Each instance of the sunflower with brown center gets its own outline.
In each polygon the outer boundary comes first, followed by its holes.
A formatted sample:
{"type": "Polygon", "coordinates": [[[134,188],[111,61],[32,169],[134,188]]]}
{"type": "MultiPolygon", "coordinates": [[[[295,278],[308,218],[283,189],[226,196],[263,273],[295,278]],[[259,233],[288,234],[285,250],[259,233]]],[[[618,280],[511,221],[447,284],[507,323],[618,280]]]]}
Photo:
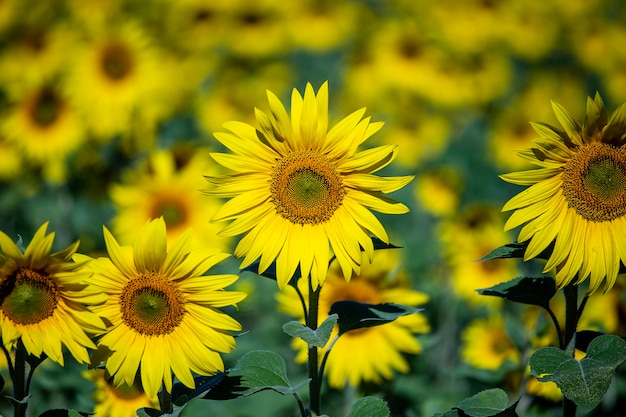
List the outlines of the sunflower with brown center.
{"type": "Polygon", "coordinates": [[[405,205],[390,199],[385,194],[398,190],[410,182],[413,176],[381,177],[372,174],[393,162],[397,151],[396,145],[388,145],[366,150],[356,151],[361,144],[382,127],[382,123],[371,123],[369,118],[363,118],[366,109],[357,110],[328,130],[328,84],[324,83],[316,93],[308,83],[303,96],[294,88],[291,99],[291,116],[275,95],[268,91],[270,113],[255,110],[260,129],[241,122],[227,122],[223,127],[231,132],[218,132],[214,136],[233,153],[212,153],[217,162],[233,171],[231,175],[207,178],[211,186],[206,192],[212,196],[233,197],[213,215],[213,220],[234,220],[221,233],[227,236],[244,235],[235,249],[235,257],[244,257],[240,268],[245,268],[260,258],[259,272],[263,273],[275,261],[279,288],[286,285],[299,266],[302,276],[310,276],[315,287],[324,281],[331,258],[336,257],[347,281],[355,271],[358,275],[362,261],[362,252],[371,260],[374,251],[371,235],[389,243],[387,232],[371,210],[386,214],[402,214],[409,211],[405,205]]]}
{"type": "Polygon", "coordinates": [[[102,302],[104,297],[85,284],[88,274],[78,271],[79,265],[69,261],[79,247],[77,242],[58,252],[51,253],[55,233],[46,234],[48,223],[44,223],[36,232],[27,248],[23,251],[4,233],[0,231],[0,316],[1,340],[8,349],[14,349],[20,339],[29,354],[39,357],[44,354],[63,366],[62,346],[66,346],[76,360],[82,363],[89,363],[89,356],[87,350],[97,348],[88,336],[103,333],[105,326],[97,315],[88,309],[90,305],[102,302]]]}
{"type": "Polygon", "coordinates": [[[192,374],[212,375],[225,369],[219,352],[228,352],[236,347],[231,331],[241,330],[239,323],[219,309],[240,302],[246,295],[240,292],[227,292],[222,289],[237,280],[237,275],[202,275],[229,255],[214,249],[203,248],[190,251],[191,229],[186,232],[168,249],[165,223],[162,217],[145,224],[138,234],[134,246],[121,246],[105,227],[104,235],[109,257],[94,259],[83,256],[78,258],[90,261],[85,268],[93,273],[90,284],[108,296],[106,302],[93,310],[111,323],[108,333],[98,340],[98,359],[105,354],[107,372],[111,373],[115,385],[133,385],[139,368],[142,384],[148,397],[154,398],[162,385],[169,393],[172,389],[172,373],[186,386],[192,388],[196,385],[192,374]]]}
{"type": "Polygon", "coordinates": [[[524,224],[517,239],[521,242],[529,241],[524,257],[525,261],[536,257],[553,245],[543,272],[555,270],[558,288],[570,283],[579,284],[589,278],[589,293],[595,292],[604,281],[604,291],[611,289],[615,283],[620,266],[626,259],[626,103],[622,104],[609,118],[603,101],[598,93],[594,99],[588,98],[585,122],[581,125],[559,104],[553,103],[553,109],[563,129],[544,124],[534,123],[533,127],[540,136],[535,142],[535,148],[520,152],[521,156],[542,168],[533,170],[513,173],[500,176],[505,181],[530,187],[508,201],[502,211],[514,211],[504,227],[508,230],[524,224]]]}

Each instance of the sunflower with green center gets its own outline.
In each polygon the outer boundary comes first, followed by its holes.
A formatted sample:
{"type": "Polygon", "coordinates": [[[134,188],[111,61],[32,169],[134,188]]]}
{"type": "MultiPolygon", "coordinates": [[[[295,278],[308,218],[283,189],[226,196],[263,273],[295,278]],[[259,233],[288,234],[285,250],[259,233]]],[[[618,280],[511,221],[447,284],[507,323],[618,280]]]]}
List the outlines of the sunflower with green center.
{"type": "Polygon", "coordinates": [[[506,331],[504,321],[500,315],[494,315],[487,318],[475,319],[464,329],[461,337],[462,339],[461,355],[464,361],[475,368],[491,370],[498,370],[508,361],[513,364],[519,364],[521,360],[521,354],[506,331]]]}
{"type": "Polygon", "coordinates": [[[104,332],[105,326],[99,317],[89,310],[90,306],[102,302],[104,297],[95,290],[84,283],[89,274],[78,271],[80,265],[70,261],[79,246],[77,242],[60,251],[51,253],[55,233],[46,234],[48,224],[46,221],[36,232],[27,248],[23,251],[4,233],[0,231],[0,322],[2,343],[9,349],[15,348],[20,340],[29,354],[39,357],[44,354],[60,365],[64,364],[62,349],[63,344],[76,360],[82,363],[89,363],[89,356],[87,350],[97,348],[89,336],[104,332]]]}
{"type": "Polygon", "coordinates": [[[107,378],[105,369],[95,369],[86,371],[82,374],[96,385],[93,395],[95,405],[93,412],[95,417],[137,417],[137,410],[144,407],[157,408],[159,404],[157,398],[148,398],[138,381],[131,385],[123,384],[117,388],[113,383],[111,378],[107,378]]]}
{"type": "Polygon", "coordinates": [[[116,386],[133,384],[139,368],[142,384],[148,397],[155,398],[162,384],[169,393],[172,388],[172,373],[187,387],[193,388],[195,384],[192,373],[210,376],[225,369],[219,352],[228,352],[235,348],[235,341],[230,331],[242,330],[240,324],[218,308],[242,302],[246,295],[240,292],[227,292],[222,289],[237,280],[237,275],[202,275],[208,270],[229,256],[216,249],[205,248],[190,250],[192,229],[188,229],[168,250],[166,226],[163,217],[146,223],[140,231],[133,246],[120,246],[108,230],[104,228],[104,238],[109,256],[96,259],[78,255],[78,260],[87,260],[86,270],[93,273],[89,281],[92,286],[107,296],[106,302],[93,308],[95,312],[111,323],[110,330],[97,341],[96,363],[99,358],[106,359],[106,367],[116,386]]]}
{"type": "MultiPolygon", "coordinates": [[[[357,386],[364,382],[380,383],[393,377],[394,371],[405,373],[410,369],[405,354],[417,354],[422,351],[422,347],[415,334],[430,332],[430,326],[425,316],[419,313],[404,316],[383,325],[349,331],[339,337],[329,353],[326,365],[326,373],[330,388],[343,389],[346,384],[357,386]]],[[[398,269],[399,259],[392,250],[376,250],[372,263],[364,263],[360,275],[354,275],[350,281],[346,282],[337,263],[333,263],[326,281],[320,291],[319,312],[325,312],[318,317],[320,322],[326,319],[333,303],[344,300],[349,300],[370,304],[397,303],[414,307],[428,303],[428,295],[410,288],[410,283],[406,275],[398,269]]],[[[293,287],[289,286],[277,295],[279,310],[304,321],[301,304],[293,287]]],[[[308,347],[302,339],[294,339],[293,346],[298,349],[297,362],[306,362],[308,347]]],[[[308,299],[308,280],[301,279],[297,284],[304,299],[308,299]]],[[[328,343],[320,352],[328,350],[338,331],[335,326],[328,343]]]]}
{"type": "Polygon", "coordinates": [[[398,149],[394,144],[356,152],[359,146],[382,127],[382,123],[371,123],[369,117],[363,118],[366,109],[356,111],[328,130],[328,85],[326,81],[316,93],[308,83],[303,96],[294,88],[291,98],[291,116],[274,94],[268,91],[270,113],[255,110],[260,129],[244,123],[228,122],[223,127],[231,132],[219,132],[214,135],[233,154],[217,153],[211,154],[217,162],[233,171],[231,175],[207,178],[211,185],[206,191],[209,195],[232,198],[215,213],[212,220],[234,220],[221,232],[227,236],[244,235],[235,249],[235,257],[243,257],[241,269],[260,259],[258,272],[262,273],[275,261],[279,289],[286,285],[299,266],[301,276],[310,276],[314,287],[323,283],[332,257],[336,257],[346,280],[350,279],[353,271],[358,274],[363,260],[363,252],[370,261],[374,251],[371,235],[389,243],[387,232],[370,209],[386,214],[402,214],[409,211],[405,205],[390,199],[385,194],[398,190],[410,182],[413,176],[381,177],[372,174],[393,162],[398,149]]]}
{"type": "Polygon", "coordinates": [[[588,294],[595,292],[604,281],[604,291],[608,291],[615,283],[620,266],[626,259],[626,103],[622,104],[609,118],[602,98],[597,93],[594,99],[588,98],[585,122],[581,125],[560,105],[553,102],[553,109],[563,129],[535,122],[533,127],[540,137],[534,141],[537,147],[519,152],[521,156],[542,168],[513,173],[500,176],[507,182],[530,187],[512,198],[504,206],[502,211],[514,211],[504,226],[508,230],[524,224],[517,239],[521,242],[528,241],[523,260],[533,259],[554,244],[543,272],[555,270],[557,284],[559,288],[571,283],[578,285],[589,278],[588,294]]]}

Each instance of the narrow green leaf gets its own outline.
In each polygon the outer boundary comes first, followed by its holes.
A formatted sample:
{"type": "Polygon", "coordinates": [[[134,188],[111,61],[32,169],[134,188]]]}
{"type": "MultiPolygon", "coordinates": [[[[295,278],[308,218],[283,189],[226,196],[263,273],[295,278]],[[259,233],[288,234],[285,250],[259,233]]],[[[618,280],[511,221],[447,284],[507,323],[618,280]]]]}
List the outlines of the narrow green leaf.
{"type": "Polygon", "coordinates": [[[478,289],[477,292],[482,295],[487,295],[500,297],[518,303],[540,306],[544,308],[549,308],[550,299],[557,293],[555,281],[552,277],[539,277],[535,278],[527,277],[518,277],[509,281],[484,289],[478,289]]]}
{"type": "Polygon", "coordinates": [[[302,323],[297,321],[292,321],[283,325],[283,331],[290,336],[299,338],[305,341],[308,345],[321,348],[325,346],[329,339],[333,328],[337,321],[338,317],[336,314],[332,314],[325,319],[318,327],[315,331],[302,323]]]}
{"type": "Polygon", "coordinates": [[[486,261],[495,259],[518,258],[523,258],[528,243],[519,243],[515,242],[504,245],[492,250],[488,254],[483,257],[478,260],[480,261],[486,261]]]}
{"type": "Polygon", "coordinates": [[[390,411],[386,403],[382,400],[375,397],[367,396],[369,397],[363,397],[359,399],[353,404],[348,417],[387,417],[390,415],[390,411]]]}
{"type": "Polygon", "coordinates": [[[338,318],[339,336],[351,330],[381,325],[392,321],[402,316],[416,313],[424,309],[410,307],[392,303],[382,304],[373,304],[361,303],[350,300],[342,300],[332,304],[330,310],[330,314],[337,314],[338,318]]]}
{"type": "Polygon", "coordinates": [[[282,357],[275,353],[270,351],[262,351],[252,351],[247,353],[237,361],[235,367],[230,370],[229,374],[233,376],[241,376],[241,386],[248,389],[242,395],[250,395],[258,391],[270,389],[283,394],[292,394],[308,384],[309,379],[293,387],[289,383],[286,372],[286,364],[282,357]]]}
{"type": "Polygon", "coordinates": [[[146,407],[138,409],[136,412],[138,417],[178,417],[182,412],[185,406],[186,405],[178,406],[174,404],[173,407],[173,411],[170,413],[164,412],[160,410],[146,407]]]}
{"type": "Polygon", "coordinates": [[[171,398],[172,402],[178,405],[182,405],[191,399],[204,393],[222,382],[225,378],[225,373],[220,372],[212,376],[197,376],[194,378],[195,388],[192,389],[179,382],[175,383],[172,389],[171,398]]]}
{"type": "Polygon", "coordinates": [[[537,376],[539,381],[554,381],[561,390],[564,396],[575,402],[579,406],[589,410],[595,408],[600,402],[608,389],[615,370],[626,358],[626,342],[619,337],[612,335],[602,335],[593,339],[587,349],[586,357],[579,361],[573,358],[561,350],[553,347],[542,348],[534,353],[530,359],[531,374],[537,376]]]}

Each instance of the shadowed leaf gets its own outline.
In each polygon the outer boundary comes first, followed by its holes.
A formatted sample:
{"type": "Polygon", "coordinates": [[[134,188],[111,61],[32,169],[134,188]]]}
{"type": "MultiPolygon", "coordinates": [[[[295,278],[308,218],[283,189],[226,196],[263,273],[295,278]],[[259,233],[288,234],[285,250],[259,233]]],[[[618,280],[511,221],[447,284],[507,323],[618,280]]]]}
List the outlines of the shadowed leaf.
{"type": "Polygon", "coordinates": [[[550,277],[540,277],[536,278],[524,277],[519,277],[512,280],[484,289],[478,289],[477,292],[482,295],[497,296],[518,303],[540,306],[544,308],[549,308],[549,302],[556,293],[556,285],[554,279],[550,277]]]}

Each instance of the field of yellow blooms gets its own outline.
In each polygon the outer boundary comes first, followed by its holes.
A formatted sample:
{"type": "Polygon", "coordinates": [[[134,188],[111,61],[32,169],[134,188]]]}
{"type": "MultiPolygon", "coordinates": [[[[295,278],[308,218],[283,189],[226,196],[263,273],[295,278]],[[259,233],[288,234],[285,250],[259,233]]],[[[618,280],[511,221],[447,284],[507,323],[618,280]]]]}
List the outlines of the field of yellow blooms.
{"type": "Polygon", "coordinates": [[[626,4],[618,0],[177,0],[4,0],[0,2],[0,350],[0,417],[250,416],[339,417],[531,417],[620,416],[626,404],[626,280],[626,29],[626,4]]]}

